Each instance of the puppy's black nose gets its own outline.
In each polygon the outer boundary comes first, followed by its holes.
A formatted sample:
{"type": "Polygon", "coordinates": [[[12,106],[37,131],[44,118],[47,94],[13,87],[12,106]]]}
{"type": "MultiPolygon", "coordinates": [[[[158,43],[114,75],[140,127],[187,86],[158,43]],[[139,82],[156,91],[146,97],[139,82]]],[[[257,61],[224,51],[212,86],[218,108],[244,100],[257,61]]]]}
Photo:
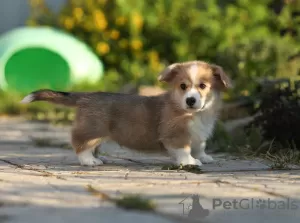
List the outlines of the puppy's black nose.
{"type": "Polygon", "coordinates": [[[191,107],[196,103],[196,99],[193,97],[190,97],[186,98],[186,104],[190,107],[191,107]]]}

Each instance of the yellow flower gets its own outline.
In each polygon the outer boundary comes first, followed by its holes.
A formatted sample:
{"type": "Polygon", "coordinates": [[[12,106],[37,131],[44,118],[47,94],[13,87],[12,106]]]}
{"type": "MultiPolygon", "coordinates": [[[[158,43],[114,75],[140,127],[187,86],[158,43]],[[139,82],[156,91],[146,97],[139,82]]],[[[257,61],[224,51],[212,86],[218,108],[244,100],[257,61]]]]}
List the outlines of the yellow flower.
{"type": "Polygon", "coordinates": [[[120,34],[121,33],[117,30],[112,30],[110,34],[111,39],[114,39],[115,40],[119,38],[120,34]]]}
{"type": "Polygon", "coordinates": [[[98,20],[95,24],[97,29],[101,30],[102,31],[106,29],[107,25],[107,24],[106,20],[98,20]]]}
{"type": "Polygon", "coordinates": [[[94,16],[95,27],[98,29],[102,31],[106,29],[107,26],[107,22],[105,16],[102,11],[98,10],[97,9],[94,13],[93,18],[94,16]]]}
{"type": "Polygon", "coordinates": [[[102,55],[107,54],[110,50],[110,48],[108,44],[103,42],[99,42],[96,47],[97,52],[101,54],[102,55]]]}
{"type": "Polygon", "coordinates": [[[150,63],[150,66],[153,71],[158,72],[162,70],[163,69],[163,65],[157,61],[150,63]]]}
{"type": "Polygon", "coordinates": [[[77,21],[80,21],[82,19],[83,15],[83,10],[81,8],[77,7],[75,9],[74,7],[73,14],[77,21]]]}
{"type": "Polygon", "coordinates": [[[141,49],[143,45],[141,41],[139,40],[132,40],[131,43],[131,47],[135,50],[140,50],[141,49]]]}
{"type": "Polygon", "coordinates": [[[72,29],[74,26],[74,22],[72,18],[67,18],[64,20],[64,24],[67,29],[72,29]]]}
{"type": "Polygon", "coordinates": [[[143,17],[137,12],[133,12],[132,15],[132,20],[133,24],[137,29],[141,29],[143,25],[143,17]]]}
{"type": "Polygon", "coordinates": [[[121,39],[118,43],[119,47],[124,49],[128,47],[128,41],[125,39],[121,39]]]}
{"type": "Polygon", "coordinates": [[[154,71],[158,71],[161,67],[161,64],[159,62],[159,54],[155,51],[153,50],[148,53],[148,57],[151,69],[154,71]]]}
{"type": "Polygon", "coordinates": [[[157,52],[153,50],[149,52],[148,55],[149,60],[155,62],[153,61],[158,61],[159,60],[159,56],[157,52]]]}
{"type": "Polygon", "coordinates": [[[122,26],[123,25],[126,23],[126,18],[124,16],[120,16],[116,18],[116,25],[122,26]]]}
{"type": "Polygon", "coordinates": [[[241,93],[243,96],[249,96],[249,91],[247,90],[242,90],[241,93]]]}
{"type": "Polygon", "coordinates": [[[101,10],[97,9],[96,9],[93,14],[96,19],[100,19],[105,18],[105,16],[103,12],[101,10]]]}

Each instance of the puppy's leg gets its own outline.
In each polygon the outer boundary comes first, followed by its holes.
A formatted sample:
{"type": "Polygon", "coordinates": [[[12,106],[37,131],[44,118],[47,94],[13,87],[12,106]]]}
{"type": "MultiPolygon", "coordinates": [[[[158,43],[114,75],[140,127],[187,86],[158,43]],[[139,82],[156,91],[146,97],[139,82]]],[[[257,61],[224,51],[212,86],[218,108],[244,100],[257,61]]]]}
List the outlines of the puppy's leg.
{"type": "MultiPolygon", "coordinates": [[[[75,119],[73,124],[72,133],[72,145],[77,155],[81,165],[93,166],[98,165],[102,165],[103,161],[95,157],[96,153],[95,149],[101,142],[101,140],[109,135],[107,124],[107,118],[103,118],[103,116],[100,116],[101,112],[101,108],[99,108],[99,113],[95,112],[93,107],[88,104],[82,104],[77,110],[75,119]]],[[[102,113],[105,114],[104,110],[102,113]]]]}
{"type": "Polygon", "coordinates": [[[162,143],[167,150],[170,155],[174,160],[177,165],[196,165],[201,166],[202,164],[200,160],[196,159],[191,156],[191,135],[188,129],[189,116],[182,116],[170,120],[167,122],[162,122],[161,125],[160,139],[162,143]]]}
{"type": "Polygon", "coordinates": [[[208,156],[205,152],[206,145],[206,141],[203,141],[193,140],[192,145],[192,156],[195,158],[199,159],[204,163],[209,163],[213,162],[213,158],[209,155],[208,156]]]}
{"type": "Polygon", "coordinates": [[[72,144],[75,151],[78,157],[80,164],[84,166],[92,166],[101,165],[103,164],[102,160],[99,159],[94,156],[94,152],[96,147],[99,143],[101,139],[95,138],[90,136],[92,135],[84,134],[85,132],[81,133],[80,131],[74,130],[72,132],[72,144]]]}
{"type": "Polygon", "coordinates": [[[196,159],[191,156],[191,147],[189,146],[182,147],[180,148],[176,148],[171,146],[167,146],[165,145],[170,155],[175,161],[176,165],[181,165],[179,164],[186,165],[196,165],[201,166],[202,164],[200,160],[196,159]]]}
{"type": "MultiPolygon", "coordinates": [[[[82,142],[80,146],[76,148],[76,153],[78,157],[80,164],[84,166],[93,166],[102,165],[103,163],[103,161],[102,160],[95,157],[93,153],[94,153],[95,148],[97,145],[96,141],[98,142],[98,140],[90,140],[91,141],[82,142]]],[[[79,145],[78,143],[77,145],[79,145]]]]}

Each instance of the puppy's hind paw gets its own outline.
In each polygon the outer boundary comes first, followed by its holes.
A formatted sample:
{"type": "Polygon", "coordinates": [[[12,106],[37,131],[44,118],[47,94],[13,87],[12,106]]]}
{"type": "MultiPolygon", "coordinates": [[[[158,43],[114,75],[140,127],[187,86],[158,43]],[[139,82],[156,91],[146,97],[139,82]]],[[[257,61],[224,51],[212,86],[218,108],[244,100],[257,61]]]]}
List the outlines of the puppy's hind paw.
{"type": "Polygon", "coordinates": [[[78,156],[79,161],[82,166],[96,166],[103,165],[103,161],[100,159],[94,157],[90,150],[86,150],[86,151],[81,152],[78,156]]]}
{"type": "Polygon", "coordinates": [[[83,166],[97,166],[102,165],[104,164],[102,160],[98,159],[93,157],[94,158],[88,159],[80,160],[80,164],[83,166]]]}

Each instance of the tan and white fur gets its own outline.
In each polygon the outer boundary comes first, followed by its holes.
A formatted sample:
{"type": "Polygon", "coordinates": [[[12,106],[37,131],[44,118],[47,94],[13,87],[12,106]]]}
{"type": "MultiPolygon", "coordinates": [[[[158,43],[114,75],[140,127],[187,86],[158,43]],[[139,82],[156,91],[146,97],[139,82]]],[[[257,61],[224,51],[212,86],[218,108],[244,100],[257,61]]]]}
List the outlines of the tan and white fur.
{"type": "Polygon", "coordinates": [[[72,145],[81,164],[91,166],[103,164],[103,160],[94,157],[93,152],[103,138],[108,138],[125,147],[147,153],[167,152],[177,165],[200,165],[211,162],[213,158],[205,153],[206,142],[212,133],[221,105],[221,92],[225,90],[231,86],[230,80],[221,67],[201,61],[192,61],[181,63],[176,63],[169,66],[160,74],[159,81],[165,82],[170,86],[170,90],[160,95],[154,96],[144,96],[129,94],[98,92],[61,92],[49,90],[41,90],[31,93],[21,101],[27,103],[34,101],[45,101],[75,107],[77,111],[72,130],[72,145]]]}

